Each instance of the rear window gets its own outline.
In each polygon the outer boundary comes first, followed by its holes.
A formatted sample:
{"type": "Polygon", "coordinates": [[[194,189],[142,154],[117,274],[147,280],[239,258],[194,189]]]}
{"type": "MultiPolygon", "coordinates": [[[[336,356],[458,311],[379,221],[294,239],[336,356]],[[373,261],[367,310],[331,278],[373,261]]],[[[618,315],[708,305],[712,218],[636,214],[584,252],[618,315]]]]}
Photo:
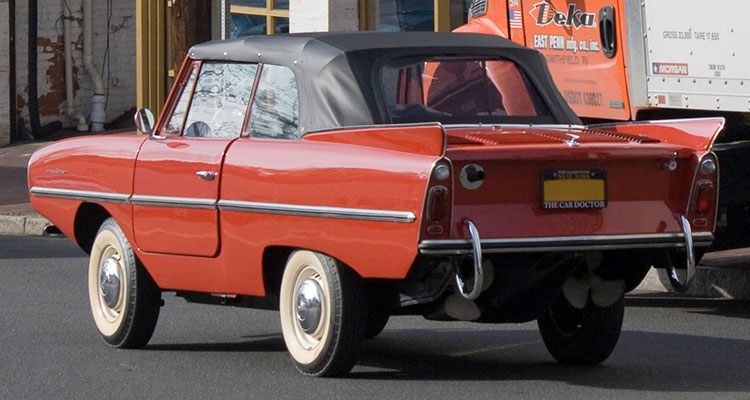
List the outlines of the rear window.
{"type": "Polygon", "coordinates": [[[392,60],[383,67],[381,75],[382,88],[389,115],[393,123],[438,121],[444,123],[549,123],[555,122],[548,108],[524,72],[514,62],[503,59],[468,56],[431,56],[426,57],[392,60]]]}

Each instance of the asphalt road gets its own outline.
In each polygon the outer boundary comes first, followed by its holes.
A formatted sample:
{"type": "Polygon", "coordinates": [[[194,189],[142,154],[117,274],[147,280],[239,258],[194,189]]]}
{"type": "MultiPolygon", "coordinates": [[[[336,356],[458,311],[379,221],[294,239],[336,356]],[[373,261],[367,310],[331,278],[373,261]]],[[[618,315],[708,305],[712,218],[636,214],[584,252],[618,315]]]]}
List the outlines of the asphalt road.
{"type": "Polygon", "coordinates": [[[750,303],[719,300],[628,298],[624,330],[614,354],[602,366],[581,368],[558,366],[548,355],[534,323],[515,325],[487,325],[431,322],[415,317],[393,317],[383,334],[365,344],[361,360],[348,377],[341,379],[304,378],[296,372],[285,350],[276,312],[190,304],[168,293],[154,337],[144,350],[121,350],[109,348],[99,336],[89,314],[86,290],[86,256],[66,239],[56,238],[0,236],[0,399],[87,398],[125,399],[158,398],[253,398],[334,399],[367,398],[491,399],[508,398],[560,399],[603,398],[681,398],[750,398],[750,303]]]}

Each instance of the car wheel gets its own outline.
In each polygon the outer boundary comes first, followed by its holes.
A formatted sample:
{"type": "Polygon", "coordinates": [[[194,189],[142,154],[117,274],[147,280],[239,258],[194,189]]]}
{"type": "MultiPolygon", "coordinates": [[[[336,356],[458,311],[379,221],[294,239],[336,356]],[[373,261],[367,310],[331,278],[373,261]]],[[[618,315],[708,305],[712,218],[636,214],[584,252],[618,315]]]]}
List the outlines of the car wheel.
{"type": "Polygon", "coordinates": [[[589,299],[585,307],[581,310],[575,308],[560,294],[550,307],[537,321],[543,341],[551,355],[560,363],[571,365],[593,365],[601,363],[608,358],[614,349],[619,338],[624,316],[624,301],[623,297],[610,306],[604,307],[598,307],[589,299]]]}
{"type": "Polygon", "coordinates": [[[280,294],[280,317],[283,336],[288,350],[296,366],[303,374],[315,376],[334,376],[348,373],[356,362],[359,348],[364,337],[367,319],[366,294],[361,279],[353,272],[332,258],[315,252],[301,250],[292,253],[287,262],[282,278],[280,294]]]}
{"type": "Polygon", "coordinates": [[[104,340],[112,346],[123,348],[137,348],[145,346],[153,334],[158,318],[162,294],[145,269],[136,258],[132,248],[119,226],[112,217],[103,222],[97,233],[91,250],[88,274],[88,286],[90,305],[95,323],[104,340]]]}

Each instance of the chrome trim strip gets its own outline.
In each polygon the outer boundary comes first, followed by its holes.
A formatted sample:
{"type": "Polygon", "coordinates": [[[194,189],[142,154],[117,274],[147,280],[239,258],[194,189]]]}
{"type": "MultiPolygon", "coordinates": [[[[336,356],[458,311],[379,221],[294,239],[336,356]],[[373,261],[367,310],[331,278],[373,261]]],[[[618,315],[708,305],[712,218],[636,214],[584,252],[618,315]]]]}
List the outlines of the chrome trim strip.
{"type": "Polygon", "coordinates": [[[318,217],[363,220],[387,222],[410,223],[414,222],[416,218],[412,212],[352,208],[345,208],[318,206],[309,206],[303,205],[270,203],[227,200],[220,200],[218,203],[218,209],[226,211],[235,211],[272,214],[318,217]]]}
{"type": "Polygon", "coordinates": [[[113,203],[126,204],[130,202],[130,195],[126,194],[91,191],[82,190],[64,189],[41,187],[32,187],[29,192],[35,196],[44,197],[48,197],[87,201],[97,201],[113,203]]]}
{"type": "Polygon", "coordinates": [[[87,201],[93,201],[139,205],[144,206],[171,207],[199,209],[218,209],[228,211],[235,211],[285,215],[377,221],[384,222],[411,223],[416,222],[416,217],[412,212],[368,209],[316,206],[223,200],[218,201],[214,199],[143,195],[132,195],[91,191],[37,187],[31,187],[30,193],[42,197],[49,197],[87,201]]]}
{"type": "Polygon", "coordinates": [[[181,208],[204,209],[215,210],[217,207],[217,202],[215,199],[203,198],[193,198],[179,197],[163,196],[141,195],[133,195],[130,200],[133,205],[148,206],[173,207],[181,208]]]}
{"type": "Polygon", "coordinates": [[[336,127],[324,128],[303,132],[302,137],[311,134],[330,132],[334,131],[358,129],[358,130],[363,129],[395,128],[402,127],[408,128],[409,127],[432,126],[442,126],[441,122],[417,122],[415,123],[405,123],[391,124],[393,123],[377,124],[352,125],[336,127]]]}
{"type": "MultiPolygon", "coordinates": [[[[482,252],[487,253],[542,252],[555,251],[637,249],[642,248],[681,248],[685,246],[685,235],[681,233],[662,234],[622,235],[594,236],[556,237],[535,238],[481,239],[482,252]]],[[[471,240],[425,240],[419,243],[419,250],[421,254],[433,255],[470,254],[472,250],[471,240]]],[[[713,240],[713,234],[708,232],[699,232],[692,235],[695,246],[709,246],[713,240]]]]}
{"type": "Polygon", "coordinates": [[[497,127],[501,129],[505,128],[516,129],[537,128],[555,130],[562,130],[566,131],[571,130],[586,130],[588,126],[575,124],[535,124],[531,123],[527,124],[503,124],[494,123],[490,124],[444,124],[445,129],[458,128],[456,129],[477,128],[497,127]]]}

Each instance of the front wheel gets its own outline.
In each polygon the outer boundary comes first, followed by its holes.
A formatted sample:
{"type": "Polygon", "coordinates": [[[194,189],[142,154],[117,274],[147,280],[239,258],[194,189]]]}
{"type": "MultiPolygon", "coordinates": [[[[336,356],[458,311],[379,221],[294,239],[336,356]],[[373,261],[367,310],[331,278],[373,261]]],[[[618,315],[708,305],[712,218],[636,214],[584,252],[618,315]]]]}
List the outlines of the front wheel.
{"type": "Polygon", "coordinates": [[[123,348],[139,348],[145,346],[152,336],[158,319],[161,302],[161,293],[149,274],[136,258],[130,244],[119,226],[113,218],[109,218],[103,222],[98,231],[91,250],[88,274],[88,283],[90,306],[95,323],[104,340],[112,346],[123,348]]]}
{"type": "Polygon", "coordinates": [[[620,335],[624,314],[624,300],[622,296],[613,304],[606,307],[598,307],[589,299],[585,307],[581,310],[575,308],[567,301],[563,295],[559,295],[550,307],[537,321],[543,341],[551,355],[560,363],[571,365],[596,365],[607,359],[615,348],[620,335]]]}
{"type": "Polygon", "coordinates": [[[331,257],[310,251],[301,250],[293,252],[288,260],[283,274],[280,293],[280,317],[283,336],[288,350],[297,368],[305,375],[320,376],[334,376],[348,373],[356,362],[359,348],[363,340],[367,323],[366,292],[361,280],[356,274],[331,257]]]}

